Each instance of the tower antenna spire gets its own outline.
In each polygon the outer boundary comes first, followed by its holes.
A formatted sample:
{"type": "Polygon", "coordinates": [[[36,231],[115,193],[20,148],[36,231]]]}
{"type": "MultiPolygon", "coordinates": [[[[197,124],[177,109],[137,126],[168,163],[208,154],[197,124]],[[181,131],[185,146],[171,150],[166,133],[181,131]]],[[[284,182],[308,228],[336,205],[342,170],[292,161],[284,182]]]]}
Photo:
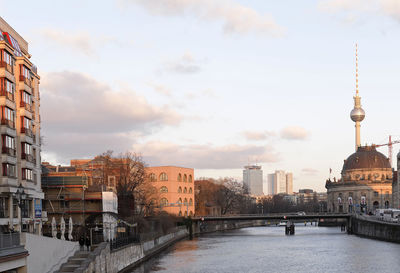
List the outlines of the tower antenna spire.
{"type": "Polygon", "coordinates": [[[358,45],[356,42],[356,50],[355,54],[356,60],[356,96],[359,96],[359,92],[358,77],[358,45]]]}
{"type": "Polygon", "coordinates": [[[361,122],[365,117],[365,112],[361,107],[361,98],[359,95],[358,74],[358,46],[356,42],[356,91],[356,95],[352,98],[354,98],[354,107],[350,115],[351,119],[355,122],[355,126],[356,132],[355,138],[356,142],[355,148],[356,152],[358,148],[359,147],[361,146],[360,135],[360,130],[361,122]]]}

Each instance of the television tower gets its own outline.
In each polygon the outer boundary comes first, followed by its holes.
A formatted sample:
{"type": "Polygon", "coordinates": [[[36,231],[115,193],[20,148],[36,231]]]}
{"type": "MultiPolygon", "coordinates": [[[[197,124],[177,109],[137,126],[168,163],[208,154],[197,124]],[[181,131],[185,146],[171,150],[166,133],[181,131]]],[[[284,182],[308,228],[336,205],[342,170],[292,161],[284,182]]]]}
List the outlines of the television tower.
{"type": "Polygon", "coordinates": [[[354,107],[350,114],[351,119],[355,122],[355,130],[356,132],[355,137],[356,143],[355,148],[356,152],[358,148],[359,147],[361,146],[360,135],[360,126],[361,121],[363,121],[365,117],[365,112],[361,107],[361,97],[359,96],[358,75],[358,47],[356,43],[356,95],[352,98],[354,98],[354,107]]]}

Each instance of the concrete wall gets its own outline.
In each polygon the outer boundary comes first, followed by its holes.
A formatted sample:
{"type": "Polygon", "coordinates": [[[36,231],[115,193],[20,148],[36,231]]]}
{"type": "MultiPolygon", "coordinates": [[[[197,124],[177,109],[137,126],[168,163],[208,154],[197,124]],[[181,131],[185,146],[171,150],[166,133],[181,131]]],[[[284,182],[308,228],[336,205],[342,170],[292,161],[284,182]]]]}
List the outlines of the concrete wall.
{"type": "Polygon", "coordinates": [[[78,242],[65,241],[48,237],[40,236],[28,233],[21,233],[21,243],[25,245],[25,249],[29,251],[29,255],[27,258],[27,273],[41,273],[52,272],[58,269],[61,265],[67,261],[69,257],[73,256],[76,251],[79,250],[79,246],[78,242]]]}
{"type": "Polygon", "coordinates": [[[365,218],[360,216],[356,216],[351,218],[350,225],[348,231],[353,234],[374,239],[400,243],[400,225],[396,224],[373,220],[365,218]]]}
{"type": "Polygon", "coordinates": [[[82,273],[90,273],[94,272],[99,273],[115,273],[128,270],[142,261],[149,258],[160,250],[177,241],[187,237],[188,233],[186,229],[182,229],[177,231],[140,244],[131,244],[117,250],[111,251],[109,243],[102,243],[90,254],[86,262],[83,263],[81,267],[74,272],[82,273]]]}

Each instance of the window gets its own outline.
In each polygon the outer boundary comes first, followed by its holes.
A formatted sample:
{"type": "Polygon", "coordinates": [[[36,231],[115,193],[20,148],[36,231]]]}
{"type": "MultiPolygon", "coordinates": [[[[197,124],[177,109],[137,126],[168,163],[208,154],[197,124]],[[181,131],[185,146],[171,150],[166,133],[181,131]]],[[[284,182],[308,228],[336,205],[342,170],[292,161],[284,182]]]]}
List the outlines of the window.
{"type": "Polygon", "coordinates": [[[9,54],[6,50],[2,50],[2,61],[3,61],[9,65],[13,67],[14,65],[14,59],[11,54],[9,54]]]}
{"type": "Polygon", "coordinates": [[[1,95],[3,96],[7,95],[8,97],[8,98],[12,100],[15,98],[13,98],[15,91],[15,84],[10,81],[9,80],[5,78],[1,78],[0,80],[1,88],[1,95]],[[8,96],[9,93],[10,96],[8,96]]]}
{"type": "Polygon", "coordinates": [[[33,171],[31,169],[23,168],[22,169],[22,180],[33,181],[33,171]]]}
{"type": "Polygon", "coordinates": [[[4,197],[0,197],[0,218],[4,218],[8,217],[8,198],[4,197]]]}
{"type": "Polygon", "coordinates": [[[185,173],[183,177],[183,182],[187,182],[187,175],[185,173]]]}
{"type": "Polygon", "coordinates": [[[11,108],[5,107],[3,105],[2,110],[2,118],[3,120],[7,120],[13,122],[15,121],[15,114],[14,110],[10,109],[11,108]]]}
{"type": "Polygon", "coordinates": [[[3,163],[3,176],[15,178],[16,176],[16,169],[15,165],[8,163],[3,163]]]}
{"type": "Polygon", "coordinates": [[[29,211],[30,200],[21,200],[21,210],[22,218],[29,218],[29,214],[30,210],[29,211]]]}
{"type": "Polygon", "coordinates": [[[192,192],[192,188],[189,188],[189,194],[192,194],[193,190],[192,192]]]}
{"type": "Polygon", "coordinates": [[[31,155],[33,154],[32,149],[32,145],[28,143],[23,142],[21,143],[22,149],[22,153],[27,155],[31,155]]]}
{"type": "Polygon", "coordinates": [[[188,201],[186,197],[184,200],[184,204],[187,205],[188,203],[188,201]]]}
{"type": "Polygon", "coordinates": [[[374,191],[374,197],[378,197],[379,195],[380,194],[376,191],[374,191]]]}
{"type": "Polygon", "coordinates": [[[178,177],[177,179],[179,183],[180,182],[182,181],[182,176],[179,172],[178,177]]]}
{"type": "Polygon", "coordinates": [[[21,75],[25,77],[27,79],[31,79],[31,74],[30,70],[26,67],[27,66],[21,65],[21,72],[20,70],[21,75]]]}
{"type": "Polygon", "coordinates": [[[23,103],[31,105],[32,103],[32,96],[28,93],[25,91],[21,91],[21,99],[23,103]]]}
{"type": "Polygon", "coordinates": [[[108,186],[111,187],[115,187],[115,183],[116,179],[115,176],[109,176],[108,179],[108,186]]]}
{"type": "Polygon", "coordinates": [[[193,201],[191,197],[189,200],[189,205],[192,206],[193,205],[193,201]]]}
{"type": "Polygon", "coordinates": [[[2,144],[3,148],[5,148],[15,150],[15,139],[13,137],[6,135],[2,135],[2,144]]]}
{"type": "Polygon", "coordinates": [[[160,192],[163,193],[167,193],[168,191],[167,187],[166,186],[162,186],[160,189],[160,192]]]}
{"type": "Polygon", "coordinates": [[[160,205],[163,206],[167,206],[168,204],[168,199],[164,198],[162,198],[160,202],[160,205]]]}
{"type": "Polygon", "coordinates": [[[181,204],[182,204],[182,200],[183,199],[179,198],[178,203],[181,204]]]}
{"type": "Polygon", "coordinates": [[[163,173],[160,174],[160,181],[168,181],[168,177],[167,174],[163,172],[163,173]]]}
{"type": "Polygon", "coordinates": [[[193,216],[193,211],[190,211],[190,216],[193,216]]]}
{"type": "Polygon", "coordinates": [[[25,117],[21,117],[22,123],[23,128],[27,129],[31,129],[32,127],[32,121],[26,117],[24,116],[25,117]]]}
{"type": "Polygon", "coordinates": [[[149,175],[150,182],[156,182],[157,180],[157,178],[156,174],[152,173],[149,175]]]}
{"type": "Polygon", "coordinates": [[[193,175],[189,175],[189,177],[188,182],[191,183],[193,181],[192,176],[193,175]]]}
{"type": "Polygon", "coordinates": [[[187,188],[185,187],[183,191],[183,193],[187,193],[187,188]]]}
{"type": "Polygon", "coordinates": [[[182,193],[182,188],[180,186],[178,189],[178,193],[182,193]]]}

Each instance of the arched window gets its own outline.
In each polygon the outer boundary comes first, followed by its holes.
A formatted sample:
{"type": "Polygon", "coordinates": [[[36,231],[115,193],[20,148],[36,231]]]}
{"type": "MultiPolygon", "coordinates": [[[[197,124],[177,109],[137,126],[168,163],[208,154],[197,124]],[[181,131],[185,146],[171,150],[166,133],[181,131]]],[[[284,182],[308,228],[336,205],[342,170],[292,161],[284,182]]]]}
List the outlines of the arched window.
{"type": "Polygon", "coordinates": [[[187,211],[185,211],[184,215],[187,216],[187,211]]]}
{"type": "Polygon", "coordinates": [[[160,189],[160,192],[163,193],[167,193],[168,192],[168,188],[166,186],[162,186],[160,189]]]}
{"type": "Polygon", "coordinates": [[[178,203],[181,204],[182,204],[182,200],[183,199],[179,198],[178,203]]]}
{"type": "Polygon", "coordinates": [[[187,193],[187,188],[185,187],[183,191],[183,193],[187,193]]]}
{"type": "Polygon", "coordinates": [[[178,193],[182,193],[182,188],[180,186],[178,189],[178,193]]]}
{"type": "Polygon", "coordinates": [[[179,212],[179,216],[182,216],[182,212],[180,210],[179,212]]]}
{"type": "Polygon", "coordinates": [[[193,194],[191,193],[193,192],[191,186],[189,189],[189,194],[193,194]]]}
{"type": "Polygon", "coordinates": [[[164,198],[161,198],[160,203],[161,206],[167,206],[168,204],[168,199],[164,198]]]}
{"type": "Polygon", "coordinates": [[[156,174],[152,173],[149,175],[150,182],[156,182],[157,180],[157,178],[156,174]]]}
{"type": "Polygon", "coordinates": [[[168,181],[168,177],[166,173],[164,172],[163,171],[160,175],[160,181],[168,181]]]}
{"type": "Polygon", "coordinates": [[[193,201],[191,197],[189,200],[189,205],[192,206],[193,205],[193,201]]]}
{"type": "Polygon", "coordinates": [[[189,175],[188,183],[189,181],[189,183],[193,182],[193,180],[192,175],[189,175]]]}
{"type": "Polygon", "coordinates": [[[190,216],[193,216],[193,212],[191,210],[190,212],[190,216]]]}
{"type": "Polygon", "coordinates": [[[183,177],[183,182],[187,182],[187,175],[185,173],[183,177]]]}
{"type": "Polygon", "coordinates": [[[182,182],[182,176],[179,172],[178,176],[177,180],[179,181],[177,182],[182,182]]]}
{"type": "Polygon", "coordinates": [[[188,201],[186,197],[184,200],[184,203],[185,205],[188,204],[188,201]]]}

